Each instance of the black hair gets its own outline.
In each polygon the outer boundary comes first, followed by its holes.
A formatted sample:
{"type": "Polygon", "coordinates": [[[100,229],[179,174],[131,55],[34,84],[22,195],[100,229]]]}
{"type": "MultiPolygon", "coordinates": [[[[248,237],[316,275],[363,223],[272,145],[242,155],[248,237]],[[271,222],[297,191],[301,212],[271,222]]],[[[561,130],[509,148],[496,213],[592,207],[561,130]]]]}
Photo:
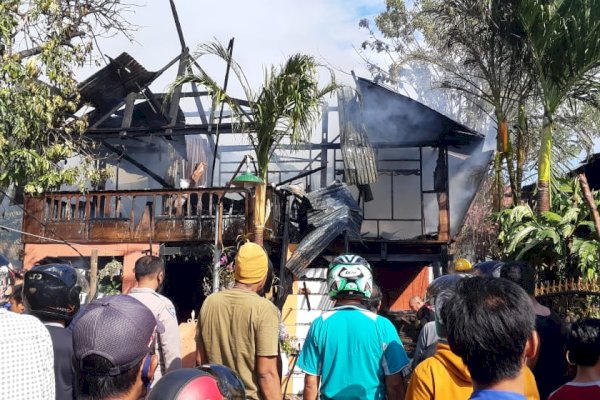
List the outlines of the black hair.
{"type": "MultiPolygon", "coordinates": [[[[89,400],[102,400],[112,398],[117,398],[129,392],[134,386],[144,358],[142,358],[136,365],[118,375],[113,376],[109,375],[102,375],[97,373],[81,370],[76,364],[77,376],[77,382],[76,389],[77,399],[81,398],[89,400]]],[[[83,359],[83,368],[88,369],[102,371],[108,370],[114,366],[110,361],[99,355],[89,355],[83,359]]]]}
{"type": "Polygon", "coordinates": [[[570,362],[580,366],[595,366],[600,357],[600,319],[594,318],[589,318],[573,323],[571,326],[566,345],[570,362]]]}
{"type": "Polygon", "coordinates": [[[371,293],[371,297],[362,299],[362,304],[367,307],[371,311],[377,313],[380,303],[382,299],[382,293],[380,287],[373,281],[371,293]]]}
{"type": "Polygon", "coordinates": [[[446,328],[448,341],[452,351],[461,357],[470,371],[473,381],[483,386],[488,386],[503,380],[516,377],[522,368],[523,356],[526,344],[535,328],[535,317],[529,296],[522,288],[507,280],[488,277],[475,277],[468,279],[463,279],[457,282],[456,291],[445,304],[441,311],[441,318],[446,328]]]}
{"type": "Polygon", "coordinates": [[[10,296],[10,299],[14,299],[16,302],[21,303],[23,302],[23,296],[22,298],[23,290],[23,286],[24,285],[20,284],[13,287],[13,290],[10,296]]]}
{"type": "Polygon", "coordinates": [[[48,256],[39,260],[34,263],[34,266],[42,265],[59,264],[71,265],[71,262],[59,257],[49,256],[48,256]]]}
{"type": "Polygon", "coordinates": [[[533,266],[527,262],[521,261],[511,261],[504,264],[501,268],[500,277],[507,279],[515,283],[525,290],[528,294],[533,296],[535,294],[536,278],[536,272],[533,266]]]}
{"type": "Polygon", "coordinates": [[[139,281],[141,278],[159,273],[159,272],[164,271],[164,264],[161,258],[155,256],[147,255],[140,258],[136,261],[134,269],[135,279],[139,281]]]}
{"type": "Polygon", "coordinates": [[[274,267],[269,257],[268,259],[268,265],[267,274],[263,288],[261,288],[259,292],[258,291],[259,296],[264,297],[271,291],[274,277],[274,267]]]}

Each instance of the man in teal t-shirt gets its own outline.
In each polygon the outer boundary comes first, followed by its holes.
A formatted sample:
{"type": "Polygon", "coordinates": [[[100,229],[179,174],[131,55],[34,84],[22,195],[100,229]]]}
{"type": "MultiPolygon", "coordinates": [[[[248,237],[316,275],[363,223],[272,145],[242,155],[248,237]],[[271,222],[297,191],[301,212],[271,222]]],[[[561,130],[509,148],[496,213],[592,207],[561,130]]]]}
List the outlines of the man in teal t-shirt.
{"type": "Polygon", "coordinates": [[[298,366],[306,373],[304,399],[309,400],[317,399],[320,390],[320,399],[365,399],[370,400],[404,398],[404,389],[401,370],[409,363],[408,358],[396,330],[390,321],[367,310],[361,304],[361,300],[371,297],[372,276],[369,264],[362,257],[350,255],[338,256],[331,264],[328,275],[329,295],[336,300],[336,307],[316,319],[312,324],[298,360],[298,366]]]}

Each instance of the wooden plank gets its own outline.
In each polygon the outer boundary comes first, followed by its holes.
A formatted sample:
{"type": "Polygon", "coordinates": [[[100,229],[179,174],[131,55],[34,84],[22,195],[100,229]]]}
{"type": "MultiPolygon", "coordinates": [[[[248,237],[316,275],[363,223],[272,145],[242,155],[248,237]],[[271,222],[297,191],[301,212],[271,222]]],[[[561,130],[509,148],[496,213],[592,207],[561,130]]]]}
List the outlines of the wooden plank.
{"type": "Polygon", "coordinates": [[[90,270],[90,289],[89,295],[90,299],[94,299],[96,294],[97,287],[98,271],[98,249],[91,249],[90,270]]]}

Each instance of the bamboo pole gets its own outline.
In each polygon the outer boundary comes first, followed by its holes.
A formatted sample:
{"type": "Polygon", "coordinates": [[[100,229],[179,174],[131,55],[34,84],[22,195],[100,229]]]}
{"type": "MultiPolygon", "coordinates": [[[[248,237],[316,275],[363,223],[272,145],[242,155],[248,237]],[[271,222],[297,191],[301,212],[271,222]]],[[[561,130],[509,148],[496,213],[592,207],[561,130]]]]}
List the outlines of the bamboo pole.
{"type": "Polygon", "coordinates": [[[264,239],[264,230],[266,215],[266,182],[261,184],[257,185],[255,193],[254,225],[254,242],[262,246],[264,239]]]}

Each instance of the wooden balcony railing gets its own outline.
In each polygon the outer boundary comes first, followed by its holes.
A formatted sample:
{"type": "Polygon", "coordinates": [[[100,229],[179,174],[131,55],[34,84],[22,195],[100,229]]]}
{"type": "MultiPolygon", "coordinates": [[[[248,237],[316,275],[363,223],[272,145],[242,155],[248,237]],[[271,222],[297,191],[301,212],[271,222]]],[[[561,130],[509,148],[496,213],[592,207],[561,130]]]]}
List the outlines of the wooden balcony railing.
{"type": "MultiPolygon", "coordinates": [[[[214,241],[215,220],[219,201],[225,190],[221,188],[200,188],[180,190],[108,191],[82,193],[78,192],[57,192],[26,198],[23,228],[25,232],[47,238],[83,243],[163,242],[208,241],[214,241]]],[[[220,218],[223,241],[234,241],[238,236],[252,232],[252,197],[247,189],[230,188],[223,199],[223,212],[220,218]]],[[[49,243],[44,239],[24,234],[24,243],[49,243]]]]}

